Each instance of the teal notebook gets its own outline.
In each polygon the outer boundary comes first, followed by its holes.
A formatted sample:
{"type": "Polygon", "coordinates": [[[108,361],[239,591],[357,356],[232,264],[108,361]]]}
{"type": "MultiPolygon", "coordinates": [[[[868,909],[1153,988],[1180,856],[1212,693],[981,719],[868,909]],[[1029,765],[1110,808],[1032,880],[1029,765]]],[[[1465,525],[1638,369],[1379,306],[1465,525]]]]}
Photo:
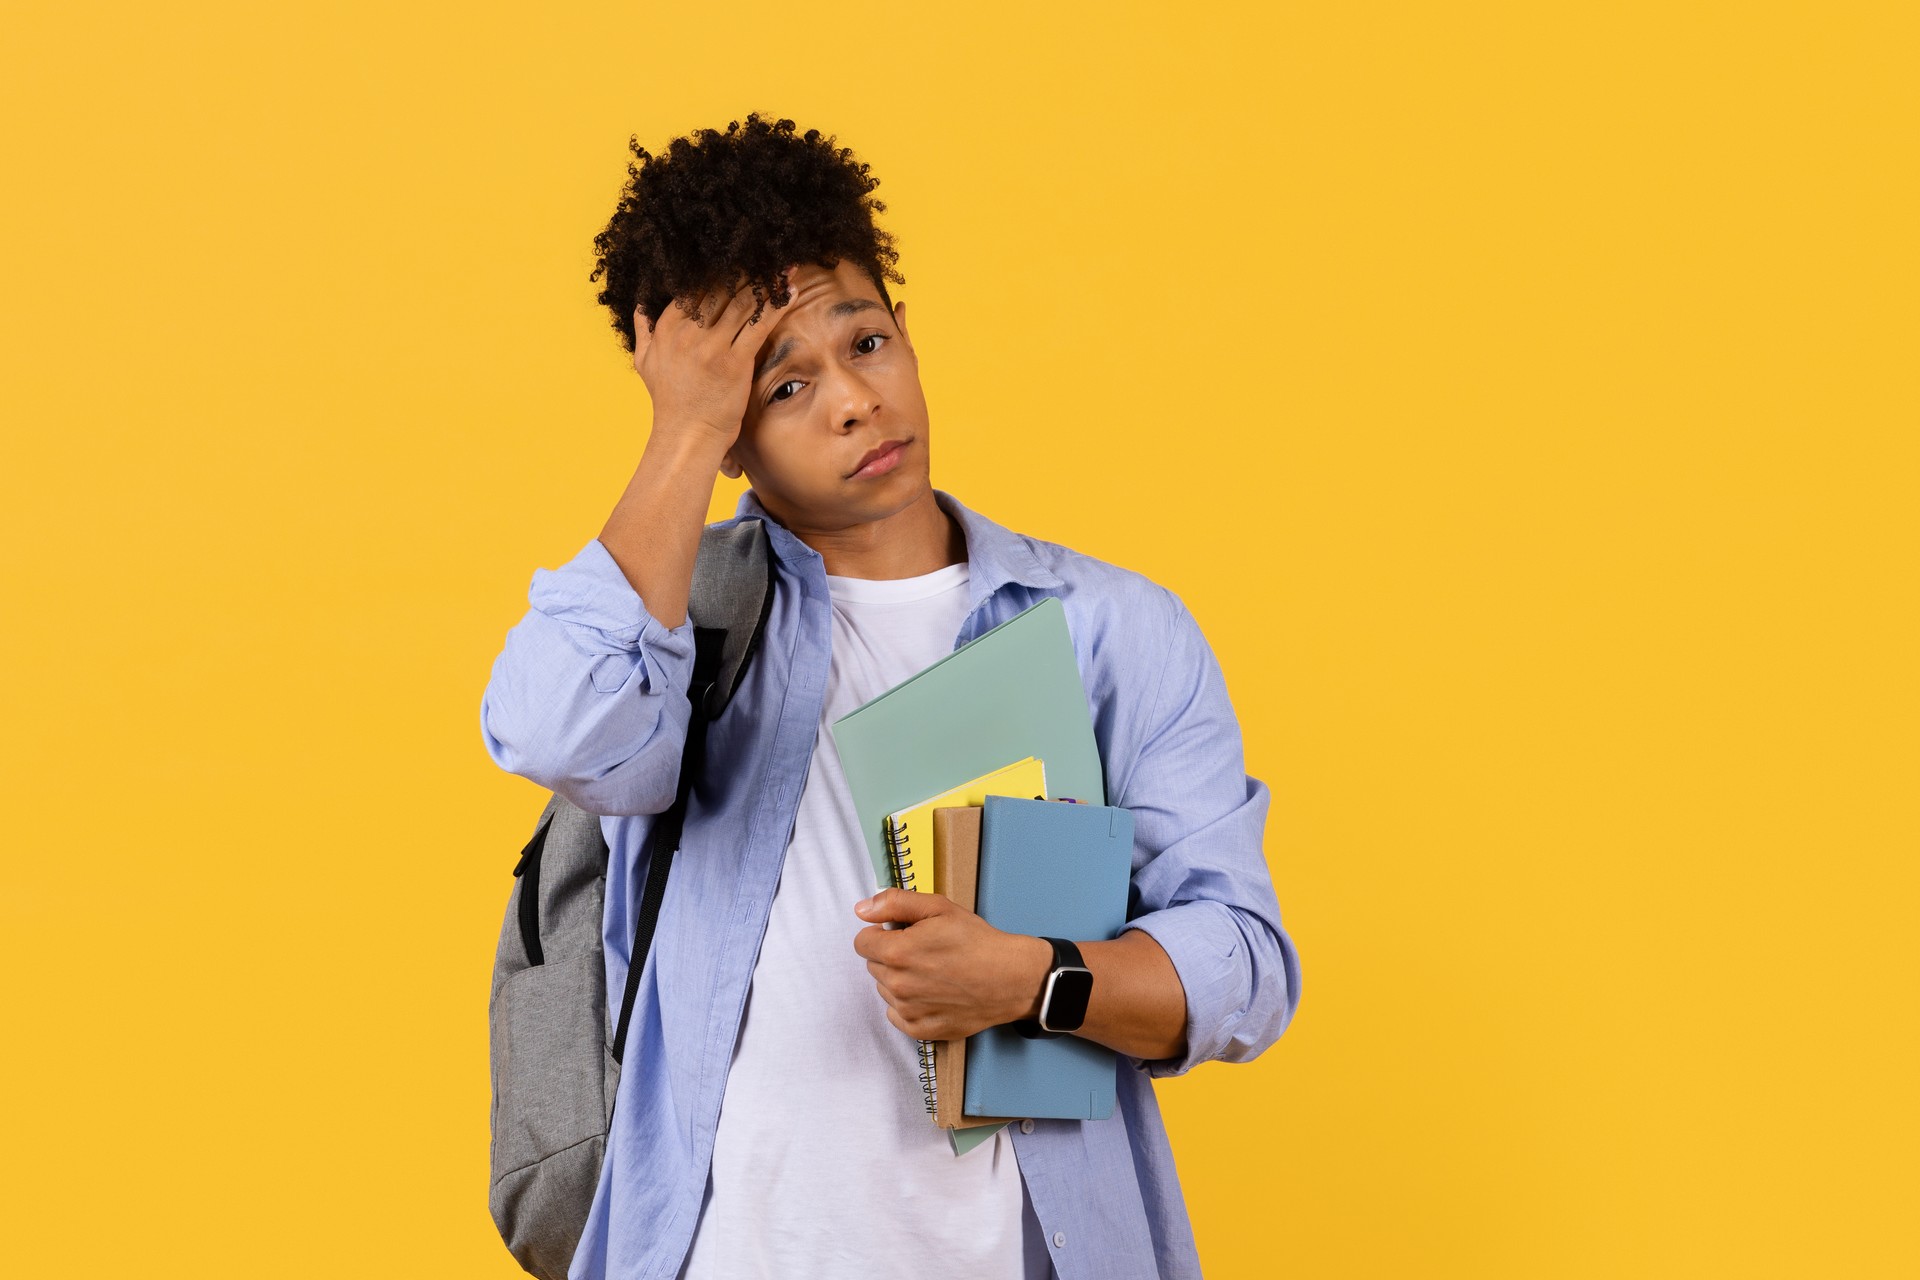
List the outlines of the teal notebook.
{"type": "Polygon", "coordinates": [[[892,884],[884,824],[885,817],[1030,755],[1044,762],[1049,799],[1069,797],[1096,804],[1106,803],[1103,771],[1085,690],[1060,600],[1049,596],[832,723],[831,727],[879,887],[892,884]]]}
{"type": "MultiPolygon", "coordinates": [[[[831,724],[831,728],[879,887],[892,885],[885,831],[885,817],[1030,755],[1044,761],[1048,798],[1070,797],[1095,804],[1106,804],[1103,768],[1083,682],[1061,602],[1048,596],[831,724]]],[[[956,1154],[963,1154],[996,1132],[1000,1126],[948,1130],[956,1154]]]]}

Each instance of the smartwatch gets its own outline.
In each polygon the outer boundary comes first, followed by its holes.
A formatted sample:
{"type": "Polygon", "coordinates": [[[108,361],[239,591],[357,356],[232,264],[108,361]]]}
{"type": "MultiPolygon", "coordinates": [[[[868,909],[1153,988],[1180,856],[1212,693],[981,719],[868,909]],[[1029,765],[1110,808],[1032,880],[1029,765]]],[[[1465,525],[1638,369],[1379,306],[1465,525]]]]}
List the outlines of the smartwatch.
{"type": "Polygon", "coordinates": [[[1084,1022],[1092,990],[1093,974],[1085,967],[1078,947],[1071,941],[1055,938],[1044,938],[1053,948],[1052,965],[1044,980],[1039,1020],[1023,1019],[1012,1024],[1018,1033],[1029,1039],[1047,1038],[1079,1030],[1084,1022]]]}

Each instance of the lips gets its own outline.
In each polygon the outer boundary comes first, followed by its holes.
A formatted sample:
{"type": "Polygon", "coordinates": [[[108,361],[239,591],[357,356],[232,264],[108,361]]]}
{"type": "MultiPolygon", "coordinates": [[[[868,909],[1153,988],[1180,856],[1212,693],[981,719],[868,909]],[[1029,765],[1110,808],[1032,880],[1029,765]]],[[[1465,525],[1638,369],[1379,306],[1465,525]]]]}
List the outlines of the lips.
{"type": "Polygon", "coordinates": [[[863,455],[848,478],[855,476],[870,463],[896,449],[903,448],[909,442],[904,439],[886,441],[863,455]]]}

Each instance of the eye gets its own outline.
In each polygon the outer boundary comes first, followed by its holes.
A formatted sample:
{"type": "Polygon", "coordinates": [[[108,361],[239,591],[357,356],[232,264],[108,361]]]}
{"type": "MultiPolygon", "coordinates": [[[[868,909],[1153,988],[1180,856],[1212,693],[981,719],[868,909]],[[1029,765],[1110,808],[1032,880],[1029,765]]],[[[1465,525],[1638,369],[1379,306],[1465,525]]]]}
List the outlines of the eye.
{"type": "MultiPolygon", "coordinates": [[[[883,344],[887,339],[887,334],[873,333],[861,337],[855,344],[856,350],[859,350],[860,344],[870,341],[883,344]]],[[[870,354],[878,350],[877,346],[871,349],[859,352],[861,354],[870,354]]]]}
{"type": "Polygon", "coordinates": [[[776,403],[791,396],[781,394],[789,387],[794,387],[800,385],[800,380],[795,379],[783,383],[776,386],[768,399],[768,403],[776,403]]]}

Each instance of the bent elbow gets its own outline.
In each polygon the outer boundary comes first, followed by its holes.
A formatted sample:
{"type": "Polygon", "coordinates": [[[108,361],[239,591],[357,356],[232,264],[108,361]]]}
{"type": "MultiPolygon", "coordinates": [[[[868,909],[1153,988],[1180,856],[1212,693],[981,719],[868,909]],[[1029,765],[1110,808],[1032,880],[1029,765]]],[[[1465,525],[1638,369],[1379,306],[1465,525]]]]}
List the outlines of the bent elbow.
{"type": "Polygon", "coordinates": [[[1290,1024],[1299,1003],[1300,973],[1297,951],[1284,929],[1275,922],[1238,912],[1247,945],[1242,949],[1249,970],[1246,976],[1247,1003],[1236,1014],[1224,1048],[1219,1057],[1220,1061],[1240,1062],[1252,1061],[1279,1039],[1290,1024]]]}
{"type": "Polygon", "coordinates": [[[660,813],[671,807],[677,795],[677,776],[669,776],[657,770],[627,769],[621,767],[595,778],[555,777],[543,784],[583,811],[598,816],[642,816],[660,813]]]}
{"type": "Polygon", "coordinates": [[[553,792],[585,812],[599,816],[638,816],[661,813],[671,806],[677,796],[680,766],[685,740],[675,740],[669,727],[655,732],[637,751],[603,766],[580,744],[537,752],[521,751],[488,731],[488,751],[501,767],[553,792]]]}
{"type": "Polygon", "coordinates": [[[632,677],[640,664],[629,656],[615,655],[596,662],[586,680],[562,678],[579,672],[556,672],[535,686],[523,687],[503,655],[481,703],[481,725],[485,750],[499,767],[549,789],[584,811],[601,816],[638,816],[662,812],[674,803],[691,710],[685,695],[654,693],[632,677]]]}

